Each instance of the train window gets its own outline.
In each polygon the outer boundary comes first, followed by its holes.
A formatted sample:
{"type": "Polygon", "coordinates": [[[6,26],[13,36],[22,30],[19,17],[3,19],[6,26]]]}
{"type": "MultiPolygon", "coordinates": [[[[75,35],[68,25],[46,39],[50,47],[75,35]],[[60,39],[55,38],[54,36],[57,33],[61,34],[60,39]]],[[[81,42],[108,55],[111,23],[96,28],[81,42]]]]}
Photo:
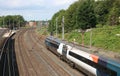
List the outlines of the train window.
{"type": "Polygon", "coordinates": [[[45,41],[46,45],[50,45],[50,44],[46,39],[45,41]]]}
{"type": "Polygon", "coordinates": [[[58,45],[57,44],[51,43],[51,46],[55,48],[58,48],[58,45]]]}
{"type": "Polygon", "coordinates": [[[116,76],[117,75],[116,72],[108,68],[106,68],[106,67],[101,65],[97,63],[95,63],[92,61],[81,56],[70,51],[69,50],[69,55],[87,64],[95,68],[100,72],[98,73],[105,73],[109,75],[110,76],[116,76]]]}

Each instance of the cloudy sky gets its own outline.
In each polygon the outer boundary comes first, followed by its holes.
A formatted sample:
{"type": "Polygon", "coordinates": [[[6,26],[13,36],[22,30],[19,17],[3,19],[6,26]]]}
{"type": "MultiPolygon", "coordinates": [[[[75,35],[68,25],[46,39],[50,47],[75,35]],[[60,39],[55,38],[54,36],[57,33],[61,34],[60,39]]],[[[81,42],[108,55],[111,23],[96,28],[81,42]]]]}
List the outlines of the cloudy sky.
{"type": "Polygon", "coordinates": [[[69,5],[76,1],[78,0],[0,0],[0,16],[11,15],[22,15],[25,19],[26,20],[47,20],[52,18],[50,17],[54,16],[52,15],[61,9],[66,9],[70,6],[69,5]]]}

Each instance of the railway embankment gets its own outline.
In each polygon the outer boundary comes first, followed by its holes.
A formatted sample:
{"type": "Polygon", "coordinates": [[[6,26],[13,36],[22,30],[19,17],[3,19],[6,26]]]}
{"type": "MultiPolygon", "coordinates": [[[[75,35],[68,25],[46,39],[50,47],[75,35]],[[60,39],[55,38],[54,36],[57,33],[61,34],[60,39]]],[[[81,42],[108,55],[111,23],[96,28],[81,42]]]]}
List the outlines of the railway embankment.
{"type": "MultiPolygon", "coordinates": [[[[77,31],[72,31],[68,33],[65,33],[65,40],[69,43],[67,44],[72,44],[73,46],[73,44],[80,49],[82,49],[88,52],[93,53],[97,55],[109,58],[120,62],[120,42],[119,44],[120,40],[120,35],[119,37],[120,31],[119,32],[120,28],[119,26],[115,27],[111,26],[112,27],[93,28],[93,29],[86,32],[84,36],[84,46],[81,46],[82,42],[82,37],[81,33],[76,30],[77,31]],[[91,39],[91,48],[90,45],[90,37],[91,39]],[[73,41],[75,38],[75,42],[73,41]],[[92,36],[91,34],[92,31],[92,36]]],[[[46,27],[41,27],[43,28],[37,29],[37,31],[40,36],[40,37],[49,36],[48,30],[47,32],[46,29],[47,31],[46,27]]],[[[61,39],[62,34],[58,34],[58,38],[61,39]]],[[[56,35],[53,36],[56,37],[56,35]]]]}

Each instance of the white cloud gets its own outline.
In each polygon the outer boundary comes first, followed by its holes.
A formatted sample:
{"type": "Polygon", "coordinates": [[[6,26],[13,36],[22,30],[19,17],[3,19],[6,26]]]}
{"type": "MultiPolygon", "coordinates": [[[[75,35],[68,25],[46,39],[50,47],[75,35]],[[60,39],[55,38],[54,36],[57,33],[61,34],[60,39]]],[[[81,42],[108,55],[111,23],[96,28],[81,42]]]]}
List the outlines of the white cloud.
{"type": "Polygon", "coordinates": [[[43,0],[5,0],[7,1],[3,0],[1,1],[0,2],[0,6],[5,7],[13,8],[22,7],[30,6],[37,5],[42,5],[43,4],[43,0]]]}
{"type": "Polygon", "coordinates": [[[18,14],[23,15],[26,20],[34,19],[36,20],[40,20],[45,19],[43,20],[49,19],[53,16],[52,15],[61,9],[67,9],[70,4],[78,0],[0,0],[0,16],[3,15],[16,15],[18,14]]]}
{"type": "Polygon", "coordinates": [[[48,7],[53,6],[59,6],[63,5],[70,4],[75,1],[78,1],[76,0],[1,0],[0,2],[0,6],[3,7],[13,8],[26,7],[31,6],[29,7],[34,6],[47,6],[45,7],[50,6],[48,7]]]}
{"type": "Polygon", "coordinates": [[[59,5],[70,4],[75,1],[78,1],[76,0],[53,0],[53,4],[59,6],[59,5]]]}

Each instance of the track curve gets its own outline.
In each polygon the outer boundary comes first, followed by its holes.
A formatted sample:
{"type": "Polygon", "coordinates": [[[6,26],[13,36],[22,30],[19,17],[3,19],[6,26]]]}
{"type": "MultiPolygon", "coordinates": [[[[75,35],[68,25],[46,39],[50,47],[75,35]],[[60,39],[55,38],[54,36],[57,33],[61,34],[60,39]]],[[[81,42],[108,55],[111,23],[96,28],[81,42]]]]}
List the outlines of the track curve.
{"type": "Polygon", "coordinates": [[[40,38],[39,37],[36,33],[34,28],[29,28],[27,29],[22,29],[18,32],[17,33],[15,37],[15,50],[17,61],[19,72],[19,76],[85,76],[85,75],[81,73],[76,70],[72,69],[68,64],[62,61],[52,53],[48,50],[46,48],[44,44],[44,40],[40,38]]]}

